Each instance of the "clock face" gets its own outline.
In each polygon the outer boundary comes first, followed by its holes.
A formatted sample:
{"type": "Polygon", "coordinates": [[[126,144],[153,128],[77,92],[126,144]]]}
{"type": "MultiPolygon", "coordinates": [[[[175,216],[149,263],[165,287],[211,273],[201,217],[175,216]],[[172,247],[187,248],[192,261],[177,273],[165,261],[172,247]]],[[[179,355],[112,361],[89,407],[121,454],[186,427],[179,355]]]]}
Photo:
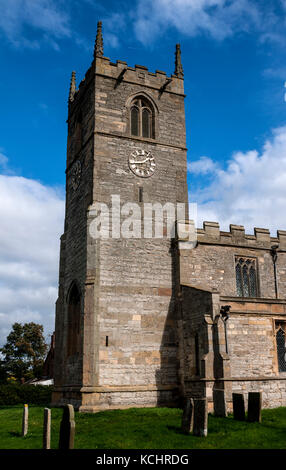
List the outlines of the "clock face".
{"type": "Polygon", "coordinates": [[[73,190],[75,191],[78,187],[80,183],[81,173],[81,164],[79,160],[77,160],[74,164],[71,170],[71,182],[73,190]]]}
{"type": "Polygon", "coordinates": [[[148,177],[152,176],[155,170],[156,165],[155,160],[151,153],[151,152],[141,149],[137,149],[132,152],[129,157],[129,167],[132,172],[137,176],[142,177],[148,177]]]}

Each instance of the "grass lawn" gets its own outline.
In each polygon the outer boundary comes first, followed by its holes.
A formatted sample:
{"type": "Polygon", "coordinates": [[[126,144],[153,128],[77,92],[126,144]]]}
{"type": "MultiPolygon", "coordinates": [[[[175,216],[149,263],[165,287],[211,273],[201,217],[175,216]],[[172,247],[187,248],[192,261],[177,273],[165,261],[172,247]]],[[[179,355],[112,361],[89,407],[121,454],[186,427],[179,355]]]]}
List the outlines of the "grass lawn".
{"type": "MultiPolygon", "coordinates": [[[[182,434],[180,430],[182,411],[178,409],[158,408],[147,408],[106,411],[94,414],[75,413],[76,430],[75,441],[75,448],[80,449],[249,449],[286,449],[286,408],[280,408],[262,411],[262,423],[251,423],[234,421],[231,415],[226,418],[219,418],[209,415],[209,421],[208,438],[203,438],[182,434]]],[[[26,437],[21,437],[22,406],[12,406],[10,407],[0,407],[0,449],[42,449],[42,431],[44,406],[29,406],[29,430],[26,437]]],[[[51,449],[57,449],[62,409],[52,408],[51,449]]]]}

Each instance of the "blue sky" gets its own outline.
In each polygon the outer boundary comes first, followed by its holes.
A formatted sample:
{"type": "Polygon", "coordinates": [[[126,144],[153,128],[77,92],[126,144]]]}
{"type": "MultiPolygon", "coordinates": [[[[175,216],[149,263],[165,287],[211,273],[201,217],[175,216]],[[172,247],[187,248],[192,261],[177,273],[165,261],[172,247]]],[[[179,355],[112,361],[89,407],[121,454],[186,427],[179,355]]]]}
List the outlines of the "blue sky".
{"type": "Polygon", "coordinates": [[[132,1],[72,0],[0,0],[0,78],[1,100],[0,133],[0,343],[5,337],[13,321],[34,321],[44,323],[47,334],[53,327],[57,280],[59,237],[63,229],[63,221],[66,145],[67,100],[71,71],[76,70],[79,84],[91,62],[97,21],[103,20],[104,52],[112,61],[125,60],[132,66],[139,64],[147,66],[151,71],[164,70],[169,75],[173,73],[175,44],[180,41],[185,78],[186,114],[190,201],[198,203],[198,221],[217,220],[226,231],[230,223],[244,224],[251,234],[254,226],[269,227],[275,236],[276,229],[285,229],[286,175],[286,103],[284,99],[286,74],[286,1],[224,0],[139,0],[132,1]]]}
{"type": "MultiPolygon", "coordinates": [[[[4,154],[8,156],[10,167],[25,177],[37,179],[48,185],[64,185],[64,175],[66,135],[67,97],[71,70],[76,69],[79,82],[91,62],[97,19],[103,20],[105,54],[113,60],[119,59],[126,60],[131,66],[137,63],[145,65],[152,71],[159,69],[171,74],[174,69],[174,50],[176,42],[181,43],[185,79],[188,158],[190,162],[204,155],[223,163],[237,150],[260,149],[272,129],[285,124],[284,83],[286,79],[285,29],[285,16],[281,1],[256,3],[257,15],[273,10],[277,16],[276,22],[265,31],[263,25],[257,25],[248,17],[249,24],[230,23],[227,15],[224,26],[226,37],[221,38],[218,31],[211,31],[200,23],[194,31],[181,23],[177,27],[172,17],[162,32],[157,30],[160,26],[153,10],[154,19],[145,18],[146,25],[139,24],[145,19],[141,16],[140,4],[147,6],[142,10],[147,14],[149,1],[128,2],[85,0],[77,1],[11,0],[7,2],[0,1],[1,10],[8,13],[0,20],[1,44],[1,101],[2,107],[0,145],[4,154]],[[282,27],[280,40],[264,37],[277,32],[277,24],[282,27]],[[48,10],[50,15],[50,21],[41,21],[36,15],[44,15],[48,10]],[[28,11],[24,16],[25,4],[28,11]]],[[[164,16],[164,7],[175,16],[175,5],[206,4],[225,4],[221,1],[161,1],[151,3],[162,4],[160,15],[164,16]]],[[[246,5],[241,14],[241,22],[247,10],[246,5]]],[[[189,14],[185,21],[191,23],[192,18],[189,14]]]]}

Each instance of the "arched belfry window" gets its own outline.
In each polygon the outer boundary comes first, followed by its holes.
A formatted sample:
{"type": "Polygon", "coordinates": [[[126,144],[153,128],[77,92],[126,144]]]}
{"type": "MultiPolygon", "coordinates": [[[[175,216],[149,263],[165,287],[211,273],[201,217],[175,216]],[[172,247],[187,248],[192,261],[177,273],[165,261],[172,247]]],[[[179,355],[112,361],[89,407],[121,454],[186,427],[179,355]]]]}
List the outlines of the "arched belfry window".
{"type": "Polygon", "coordinates": [[[258,297],[257,276],[256,260],[252,258],[236,257],[236,285],[237,295],[240,297],[258,297]]]}
{"type": "Polygon", "coordinates": [[[68,300],[68,323],[67,334],[68,332],[67,339],[67,355],[70,356],[75,354],[79,352],[80,344],[80,313],[81,297],[80,292],[76,284],[77,283],[73,283],[69,293],[68,300]]]}
{"type": "Polygon", "coordinates": [[[151,138],[155,138],[154,133],[154,110],[151,104],[146,98],[142,97],[136,97],[131,104],[130,111],[131,131],[131,135],[141,137],[151,138]]]}

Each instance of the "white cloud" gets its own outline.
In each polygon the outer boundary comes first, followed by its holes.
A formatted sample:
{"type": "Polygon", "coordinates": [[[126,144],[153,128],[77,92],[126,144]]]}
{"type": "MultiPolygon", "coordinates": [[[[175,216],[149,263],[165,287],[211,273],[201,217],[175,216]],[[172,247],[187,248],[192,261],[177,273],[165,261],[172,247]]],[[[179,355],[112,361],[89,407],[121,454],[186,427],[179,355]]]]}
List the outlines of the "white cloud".
{"type": "MultiPolygon", "coordinates": [[[[198,223],[199,227],[204,220],[219,221],[222,228],[227,231],[230,223],[244,225],[249,233],[253,233],[253,227],[269,228],[275,237],[277,229],[286,229],[285,209],[286,205],[286,126],[274,130],[270,140],[266,141],[261,152],[254,150],[246,152],[236,152],[228,162],[226,169],[220,168],[217,163],[209,164],[209,168],[212,168],[212,177],[209,186],[193,192],[191,186],[190,201],[198,203],[198,223]]],[[[205,174],[204,165],[206,156],[203,159],[193,163],[196,174],[205,174]]],[[[193,165],[190,163],[190,170],[193,165]]]]}
{"type": "Polygon", "coordinates": [[[7,168],[8,162],[8,157],[3,153],[3,149],[0,148],[0,167],[4,170],[8,169],[7,168]]]}
{"type": "Polygon", "coordinates": [[[91,46],[82,32],[77,30],[74,19],[79,15],[79,11],[87,16],[87,21],[97,21],[99,11],[103,22],[105,43],[114,49],[119,46],[120,38],[126,31],[128,26],[130,36],[133,25],[135,37],[143,44],[149,43],[173,28],[183,35],[191,37],[204,34],[216,40],[223,40],[237,33],[246,32],[258,32],[258,36],[262,42],[279,42],[284,41],[285,20],[285,12],[282,7],[278,15],[272,2],[267,2],[260,3],[255,0],[138,0],[132,5],[128,5],[124,8],[115,5],[113,10],[95,0],[71,0],[67,3],[63,0],[0,0],[0,33],[6,37],[10,43],[17,47],[39,49],[44,41],[56,50],[59,50],[59,40],[63,38],[70,38],[78,45],[90,52],[91,46]],[[94,5],[94,17],[84,3],[90,7],[94,5]]]}
{"type": "Polygon", "coordinates": [[[190,163],[188,163],[188,169],[191,173],[196,174],[206,174],[215,172],[218,168],[218,164],[211,159],[211,158],[204,156],[203,155],[200,159],[194,162],[190,163]]]}
{"type": "Polygon", "coordinates": [[[283,80],[284,87],[285,87],[286,69],[286,67],[282,66],[284,67],[272,67],[264,69],[263,74],[264,77],[272,79],[278,79],[283,80]]]}
{"type": "Polygon", "coordinates": [[[58,47],[56,40],[70,36],[71,34],[69,23],[69,16],[62,7],[60,7],[61,2],[53,0],[0,0],[0,30],[13,46],[22,47],[39,48],[42,40],[49,42],[56,50],[58,47]],[[34,32],[35,38],[27,37],[25,29],[28,27],[34,32]]]}
{"type": "Polygon", "coordinates": [[[16,176],[0,175],[0,298],[0,345],[4,342],[14,322],[27,322],[34,321],[44,325],[46,335],[54,330],[55,303],[57,296],[59,244],[59,238],[63,230],[64,202],[62,195],[52,188],[45,186],[34,180],[16,176]]]}
{"type": "Polygon", "coordinates": [[[124,33],[128,19],[126,13],[119,13],[115,12],[103,18],[103,25],[104,29],[103,34],[104,40],[104,44],[110,46],[108,47],[116,48],[120,45],[120,37],[124,33]]]}
{"type": "Polygon", "coordinates": [[[261,25],[261,15],[258,4],[250,0],[145,0],[138,0],[138,4],[137,11],[135,15],[135,32],[137,39],[144,43],[150,42],[153,38],[172,27],[184,34],[188,36],[194,36],[205,33],[218,40],[222,40],[230,36],[239,31],[249,31],[261,25]]]}
{"type": "Polygon", "coordinates": [[[118,36],[112,33],[106,33],[104,36],[105,45],[107,45],[112,48],[118,48],[119,46],[119,41],[118,36]]]}

